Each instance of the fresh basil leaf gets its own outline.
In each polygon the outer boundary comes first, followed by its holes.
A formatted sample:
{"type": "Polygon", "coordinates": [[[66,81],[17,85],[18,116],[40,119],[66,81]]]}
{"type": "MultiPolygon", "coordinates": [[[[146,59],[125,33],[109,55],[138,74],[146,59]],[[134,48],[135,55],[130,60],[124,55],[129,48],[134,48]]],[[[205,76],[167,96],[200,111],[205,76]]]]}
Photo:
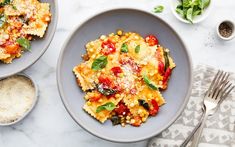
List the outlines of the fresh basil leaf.
{"type": "Polygon", "coordinates": [[[193,11],[193,16],[196,16],[201,14],[201,10],[195,10],[197,11],[193,11]]]}
{"type": "Polygon", "coordinates": [[[108,88],[104,88],[103,84],[97,84],[97,90],[102,94],[106,96],[112,95],[116,93],[116,90],[115,90],[108,88]]]}
{"type": "Polygon", "coordinates": [[[99,58],[95,59],[93,63],[92,62],[92,67],[90,67],[94,70],[100,70],[106,67],[107,63],[108,63],[107,58],[106,56],[100,56],[99,58]]]}
{"type": "Polygon", "coordinates": [[[164,10],[164,6],[160,5],[159,5],[155,7],[154,8],[154,12],[156,13],[160,13],[164,10]]]}
{"type": "Polygon", "coordinates": [[[187,11],[186,18],[190,23],[193,23],[193,8],[189,8],[187,11]]]}
{"type": "Polygon", "coordinates": [[[164,53],[163,53],[165,61],[165,63],[164,70],[166,71],[170,64],[169,65],[169,60],[168,53],[164,48],[164,53]]]}
{"type": "Polygon", "coordinates": [[[20,46],[24,48],[24,49],[29,51],[31,47],[30,42],[28,39],[24,38],[19,38],[16,40],[17,44],[18,42],[20,46]]]}
{"type": "Polygon", "coordinates": [[[128,51],[128,45],[125,43],[123,43],[121,47],[121,52],[127,53],[128,51]]]}
{"type": "Polygon", "coordinates": [[[191,6],[192,0],[181,0],[182,2],[182,6],[186,8],[191,6]]]}
{"type": "Polygon", "coordinates": [[[0,6],[4,6],[10,4],[12,0],[2,0],[4,1],[0,3],[0,6]]]}
{"type": "Polygon", "coordinates": [[[202,10],[209,6],[210,2],[210,0],[200,0],[199,5],[199,6],[202,10]]]}
{"type": "Polygon", "coordinates": [[[183,17],[184,17],[184,11],[182,9],[178,8],[176,8],[176,12],[183,17]]]}
{"type": "Polygon", "coordinates": [[[139,53],[140,51],[140,45],[137,45],[135,48],[135,53],[139,53]]]}
{"type": "Polygon", "coordinates": [[[115,109],[115,107],[114,103],[110,102],[107,103],[102,105],[98,107],[97,106],[96,113],[98,113],[104,110],[113,111],[111,110],[115,109]]]}
{"type": "Polygon", "coordinates": [[[145,76],[144,74],[143,79],[146,85],[147,84],[151,89],[155,90],[158,90],[158,87],[152,83],[146,75],[145,76]]]}

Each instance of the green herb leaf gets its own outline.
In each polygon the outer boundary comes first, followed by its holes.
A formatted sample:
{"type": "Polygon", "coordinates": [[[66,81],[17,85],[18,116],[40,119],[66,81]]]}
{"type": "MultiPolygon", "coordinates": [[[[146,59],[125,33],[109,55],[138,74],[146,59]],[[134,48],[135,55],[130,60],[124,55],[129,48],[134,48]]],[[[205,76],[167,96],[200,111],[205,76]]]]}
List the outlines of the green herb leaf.
{"type": "Polygon", "coordinates": [[[106,56],[100,56],[99,58],[95,59],[93,63],[92,62],[92,67],[90,67],[94,70],[100,70],[106,67],[107,63],[108,63],[107,58],[106,56]]]}
{"type": "Polygon", "coordinates": [[[192,0],[181,0],[182,2],[182,6],[188,8],[186,7],[190,7],[192,3],[192,0]]]}
{"type": "Polygon", "coordinates": [[[158,90],[158,87],[152,83],[146,75],[145,76],[144,74],[143,79],[146,85],[147,84],[151,89],[155,90],[158,90]]]}
{"type": "Polygon", "coordinates": [[[183,8],[177,6],[176,11],[180,16],[181,14],[181,17],[184,17],[184,11],[182,10],[183,8]]]}
{"type": "Polygon", "coordinates": [[[15,10],[17,10],[16,6],[12,5],[12,8],[15,10]]]}
{"type": "Polygon", "coordinates": [[[135,48],[135,53],[139,53],[140,51],[140,45],[137,45],[135,48]]]}
{"type": "Polygon", "coordinates": [[[151,109],[150,108],[149,105],[146,101],[142,99],[138,99],[139,105],[142,106],[147,110],[151,109]]]}
{"type": "Polygon", "coordinates": [[[169,65],[169,60],[168,53],[164,48],[164,54],[163,52],[164,56],[165,62],[164,70],[166,71],[170,64],[169,65]]]}
{"type": "Polygon", "coordinates": [[[210,2],[210,0],[199,0],[199,7],[202,9],[204,9],[209,6],[210,2]]]}
{"type": "Polygon", "coordinates": [[[190,23],[193,23],[193,8],[189,8],[187,11],[186,18],[190,23]]]}
{"type": "Polygon", "coordinates": [[[105,104],[100,106],[96,109],[96,113],[98,113],[104,110],[113,111],[111,110],[115,109],[115,107],[114,103],[110,102],[109,102],[105,104]]]}
{"type": "Polygon", "coordinates": [[[128,51],[128,45],[125,43],[123,43],[121,47],[121,52],[127,53],[128,51]]]}
{"type": "Polygon", "coordinates": [[[102,94],[106,96],[108,96],[116,93],[116,90],[115,90],[108,88],[104,88],[103,84],[97,84],[97,90],[102,94]]]}
{"type": "Polygon", "coordinates": [[[154,10],[155,13],[160,13],[164,10],[164,6],[160,5],[159,5],[155,7],[154,10]]]}
{"type": "Polygon", "coordinates": [[[0,14],[0,28],[2,28],[6,22],[6,18],[4,14],[0,14]]]}
{"type": "Polygon", "coordinates": [[[4,1],[0,3],[0,6],[4,6],[10,4],[12,0],[4,0],[4,1]]]}
{"type": "Polygon", "coordinates": [[[18,42],[20,46],[24,48],[24,49],[29,51],[31,47],[30,42],[28,39],[24,38],[19,38],[16,40],[17,44],[18,42]]]}

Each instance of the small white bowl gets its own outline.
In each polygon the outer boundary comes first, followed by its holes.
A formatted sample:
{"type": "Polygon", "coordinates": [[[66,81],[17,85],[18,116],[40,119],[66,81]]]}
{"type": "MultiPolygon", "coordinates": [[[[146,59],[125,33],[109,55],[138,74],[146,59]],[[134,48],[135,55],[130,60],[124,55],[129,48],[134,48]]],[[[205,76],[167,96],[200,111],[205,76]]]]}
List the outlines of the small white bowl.
{"type": "MultiPolygon", "coordinates": [[[[213,2],[214,4],[213,0],[211,0],[209,6],[204,10],[202,14],[194,17],[192,22],[195,24],[200,22],[207,18],[213,7],[213,2]]],[[[168,0],[170,1],[171,9],[171,10],[176,18],[182,22],[190,24],[190,22],[181,17],[176,11],[176,7],[180,4],[180,0],[168,0]]]]}
{"type": "Polygon", "coordinates": [[[222,39],[223,40],[227,41],[232,40],[235,36],[235,25],[234,21],[227,19],[225,20],[224,20],[219,23],[218,24],[216,28],[216,30],[218,37],[222,39]],[[226,24],[230,25],[231,29],[232,27],[232,32],[231,36],[227,37],[224,37],[220,34],[219,30],[219,26],[223,23],[228,23],[226,24]]]}
{"type": "MultiPolygon", "coordinates": [[[[19,73],[15,75],[12,76],[18,76],[16,75],[22,76],[30,80],[35,89],[35,98],[34,96],[32,105],[28,111],[23,114],[25,115],[23,115],[19,118],[16,120],[12,122],[6,123],[0,123],[0,127],[9,126],[13,125],[19,122],[25,118],[33,109],[37,103],[38,99],[38,89],[37,85],[33,79],[29,76],[23,73],[19,73]]],[[[3,79],[5,78],[1,79],[0,80],[5,80],[3,79]]]]}

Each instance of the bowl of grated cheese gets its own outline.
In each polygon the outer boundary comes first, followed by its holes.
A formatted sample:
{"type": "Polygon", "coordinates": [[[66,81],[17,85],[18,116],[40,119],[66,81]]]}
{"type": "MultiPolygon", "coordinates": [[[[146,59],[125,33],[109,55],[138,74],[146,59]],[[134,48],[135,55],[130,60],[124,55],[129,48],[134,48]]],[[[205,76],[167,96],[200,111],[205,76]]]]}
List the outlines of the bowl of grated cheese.
{"type": "Polygon", "coordinates": [[[32,78],[31,78],[27,75],[20,73],[21,74],[14,75],[0,80],[0,126],[7,126],[15,124],[25,118],[32,110],[36,104],[38,99],[38,92],[37,87],[35,83],[32,78]]]}

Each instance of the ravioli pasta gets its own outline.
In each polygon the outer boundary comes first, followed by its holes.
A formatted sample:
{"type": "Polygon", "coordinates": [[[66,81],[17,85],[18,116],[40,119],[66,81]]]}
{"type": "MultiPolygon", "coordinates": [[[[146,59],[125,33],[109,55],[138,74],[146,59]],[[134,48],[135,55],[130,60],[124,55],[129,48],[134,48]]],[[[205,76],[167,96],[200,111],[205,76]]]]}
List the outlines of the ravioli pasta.
{"type": "Polygon", "coordinates": [[[11,63],[13,59],[21,57],[22,53],[30,48],[29,42],[33,36],[37,36],[41,39],[44,35],[46,30],[51,19],[50,7],[49,3],[42,3],[37,0],[2,0],[0,3],[0,60],[4,63],[11,63]],[[19,38],[22,41],[18,41],[19,38]]]}
{"type": "Polygon", "coordinates": [[[103,35],[99,38],[86,44],[86,49],[87,53],[83,56],[84,62],[74,67],[73,71],[75,75],[78,84],[86,94],[84,98],[86,102],[83,108],[86,112],[102,123],[103,123],[108,119],[110,119],[114,125],[120,124],[123,126],[129,124],[136,127],[147,121],[148,117],[157,115],[160,106],[166,103],[160,91],[167,89],[168,82],[173,69],[176,66],[168,50],[160,45],[157,38],[153,35],[149,35],[145,39],[138,34],[133,32],[129,32],[123,33],[120,29],[116,34],[112,33],[108,35],[103,35]]]}

